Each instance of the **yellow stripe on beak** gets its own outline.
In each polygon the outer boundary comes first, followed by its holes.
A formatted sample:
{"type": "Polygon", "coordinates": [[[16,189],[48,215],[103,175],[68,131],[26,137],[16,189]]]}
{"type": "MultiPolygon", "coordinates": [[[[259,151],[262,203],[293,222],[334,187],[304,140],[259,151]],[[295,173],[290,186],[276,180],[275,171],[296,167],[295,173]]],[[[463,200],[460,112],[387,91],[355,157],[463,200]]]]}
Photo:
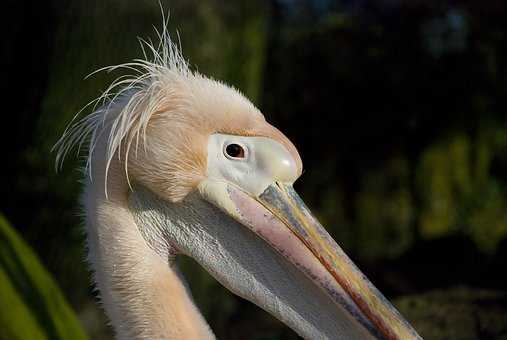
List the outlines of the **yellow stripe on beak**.
{"type": "Polygon", "coordinates": [[[374,337],[385,339],[422,339],[412,327],[360,271],[314,217],[304,203],[291,186],[278,183],[269,186],[256,200],[286,225],[301,241],[330,273],[364,315],[375,328],[368,327],[358,316],[358,321],[362,322],[374,337]]]}

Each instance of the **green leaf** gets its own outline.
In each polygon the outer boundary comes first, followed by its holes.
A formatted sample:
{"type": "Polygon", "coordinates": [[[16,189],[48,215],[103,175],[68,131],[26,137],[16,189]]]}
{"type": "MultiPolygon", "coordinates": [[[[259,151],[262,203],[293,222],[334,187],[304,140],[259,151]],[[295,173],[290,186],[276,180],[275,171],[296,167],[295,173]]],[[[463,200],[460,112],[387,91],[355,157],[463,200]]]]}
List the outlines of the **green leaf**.
{"type": "Polygon", "coordinates": [[[2,304],[2,311],[0,315],[0,339],[4,340],[29,339],[33,340],[42,339],[73,339],[77,340],[88,339],[74,313],[50,274],[43,266],[33,251],[9,224],[4,216],[0,214],[0,300],[2,304]]]}

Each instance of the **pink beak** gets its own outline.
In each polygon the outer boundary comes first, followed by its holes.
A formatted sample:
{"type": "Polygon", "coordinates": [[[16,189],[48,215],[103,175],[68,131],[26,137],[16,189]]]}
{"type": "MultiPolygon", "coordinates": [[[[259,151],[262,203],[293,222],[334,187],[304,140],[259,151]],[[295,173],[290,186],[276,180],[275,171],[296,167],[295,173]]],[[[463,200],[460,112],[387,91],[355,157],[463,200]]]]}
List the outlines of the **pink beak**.
{"type": "Polygon", "coordinates": [[[291,186],[275,182],[257,197],[253,197],[234,186],[228,185],[228,195],[235,204],[241,222],[261,237],[308,276],[329,295],[334,302],[347,310],[351,318],[362,325],[376,339],[422,339],[412,327],[360,271],[315,218],[291,186]]]}

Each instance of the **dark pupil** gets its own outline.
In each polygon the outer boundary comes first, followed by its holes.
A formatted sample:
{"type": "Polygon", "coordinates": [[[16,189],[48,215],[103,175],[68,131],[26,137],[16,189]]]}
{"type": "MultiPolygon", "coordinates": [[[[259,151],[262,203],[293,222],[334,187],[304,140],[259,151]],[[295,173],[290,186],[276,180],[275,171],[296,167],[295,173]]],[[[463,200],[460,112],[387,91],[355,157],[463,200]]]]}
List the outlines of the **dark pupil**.
{"type": "Polygon", "coordinates": [[[243,149],[240,145],[236,144],[229,144],[226,148],[226,153],[231,157],[240,158],[244,157],[244,153],[243,149]]]}

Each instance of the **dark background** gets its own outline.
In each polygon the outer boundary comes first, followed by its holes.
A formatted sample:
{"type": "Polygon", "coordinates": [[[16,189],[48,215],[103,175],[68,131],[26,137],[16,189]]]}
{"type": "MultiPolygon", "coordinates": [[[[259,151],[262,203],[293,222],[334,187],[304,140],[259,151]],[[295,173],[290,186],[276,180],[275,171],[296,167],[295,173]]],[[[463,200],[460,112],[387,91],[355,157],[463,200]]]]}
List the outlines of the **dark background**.
{"type": "MultiPolygon", "coordinates": [[[[302,155],[305,171],[295,187],[339,243],[386,296],[393,300],[426,339],[507,339],[507,100],[507,4],[503,1],[412,1],[388,0],[242,1],[162,1],[163,7],[171,11],[170,25],[174,38],[178,29],[183,51],[193,68],[237,87],[263,111],[269,121],[290,136],[302,155]]],[[[10,0],[2,5],[2,130],[0,144],[3,151],[0,210],[30,244],[60,285],[89,335],[101,340],[112,336],[94,300],[84,256],[83,233],[78,205],[82,159],[70,157],[60,173],[55,173],[52,147],[77,111],[101,93],[118,74],[99,74],[84,81],[85,76],[102,66],[125,62],[142,55],[136,37],[155,38],[153,26],[160,27],[162,20],[158,1],[101,1],[97,0],[20,2],[10,0]]],[[[220,339],[290,339],[296,335],[258,308],[228,293],[190,260],[181,261],[197,302],[220,339]]]]}

